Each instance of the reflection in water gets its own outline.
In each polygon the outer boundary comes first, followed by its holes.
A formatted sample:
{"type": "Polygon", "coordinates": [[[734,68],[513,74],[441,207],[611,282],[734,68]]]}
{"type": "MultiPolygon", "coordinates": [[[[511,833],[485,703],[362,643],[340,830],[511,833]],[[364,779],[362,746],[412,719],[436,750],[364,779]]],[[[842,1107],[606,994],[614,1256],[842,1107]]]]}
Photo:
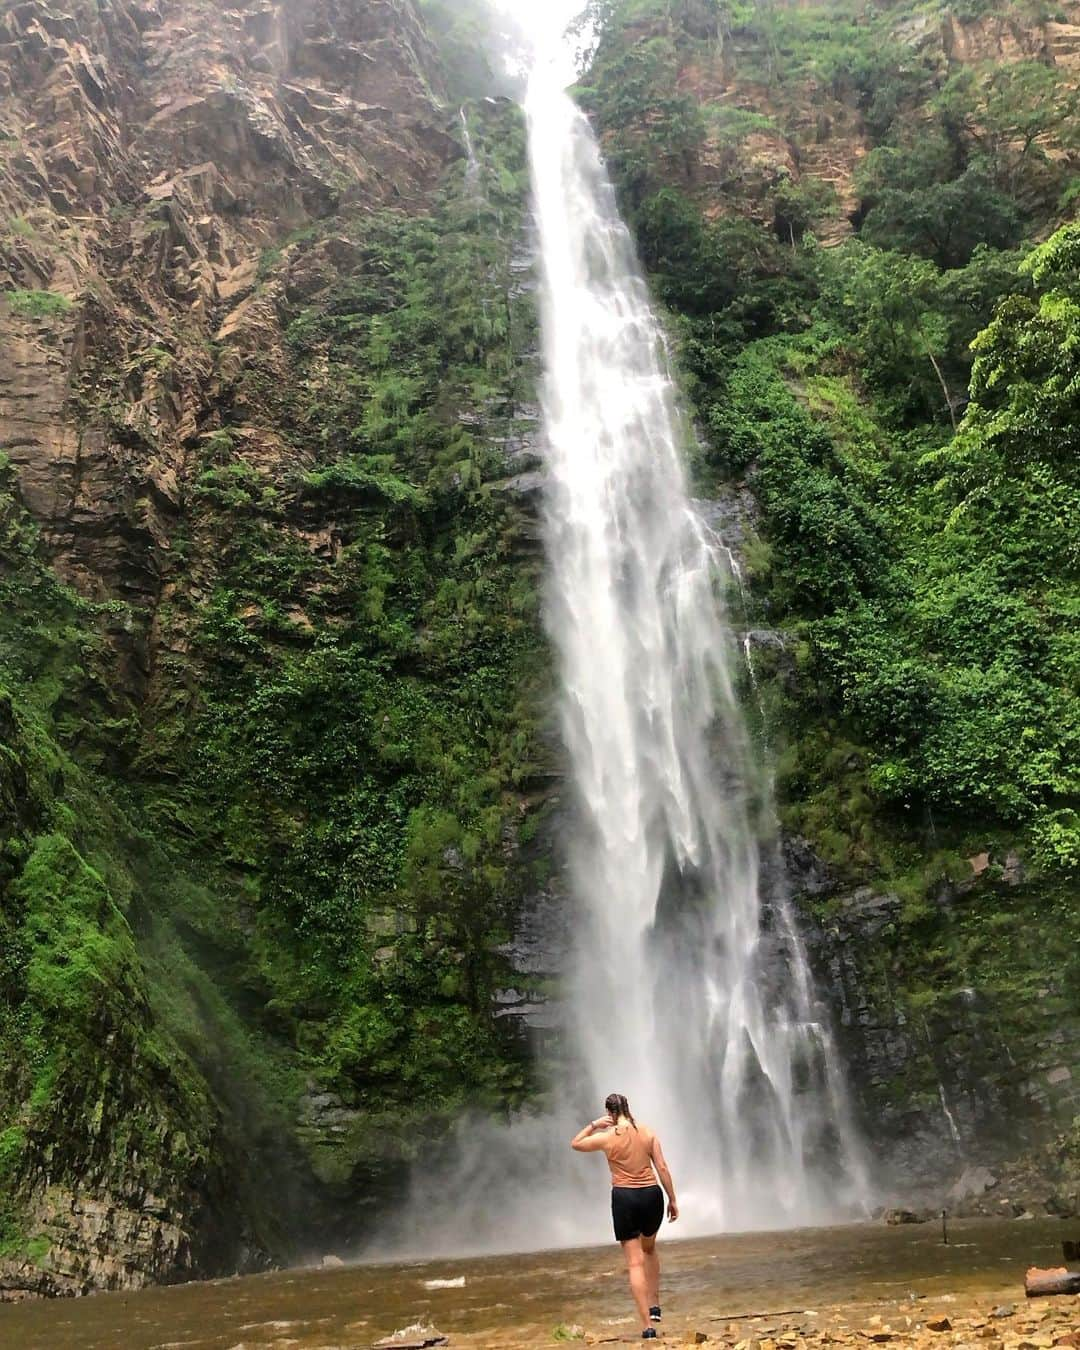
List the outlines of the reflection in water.
{"type": "MultiPolygon", "coordinates": [[[[0,1307],[0,1346],[31,1350],[248,1350],[269,1346],[305,1350],[368,1346],[381,1336],[420,1321],[452,1334],[455,1350],[498,1350],[551,1344],[551,1330],[557,1323],[578,1323],[588,1330],[632,1329],[619,1252],[613,1243],[608,1247],[504,1257],[293,1272],[60,1302],[0,1307]],[[448,1288],[425,1288],[433,1280],[456,1282],[448,1288]]],[[[936,1224],[896,1229],[867,1225],[784,1233],[736,1235],[665,1244],[665,1306],[673,1331],[751,1310],[814,1309],[819,1320],[830,1303],[847,1302],[852,1323],[868,1317],[874,1303],[894,1301],[910,1312],[914,1293],[921,1317],[947,1294],[1016,1297],[1027,1265],[1057,1263],[1063,1229],[1058,1220],[1030,1222],[973,1221],[951,1224],[952,1242],[943,1248],[936,1224]]]]}

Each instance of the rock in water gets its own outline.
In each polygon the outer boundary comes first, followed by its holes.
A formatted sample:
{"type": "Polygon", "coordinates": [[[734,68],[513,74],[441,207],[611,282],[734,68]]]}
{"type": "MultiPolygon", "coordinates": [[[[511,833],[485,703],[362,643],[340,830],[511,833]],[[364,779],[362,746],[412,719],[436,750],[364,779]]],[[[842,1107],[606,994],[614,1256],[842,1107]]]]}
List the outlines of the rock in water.
{"type": "Polygon", "coordinates": [[[449,1338],[435,1329],[413,1326],[399,1331],[374,1343],[373,1350],[426,1350],[431,1347],[448,1344],[449,1338]]]}
{"type": "Polygon", "coordinates": [[[1071,1272],[1065,1267],[1061,1267],[1045,1269],[1032,1267],[1025,1274],[1025,1293],[1028,1298],[1051,1295],[1080,1293],[1080,1272],[1071,1272]]]}

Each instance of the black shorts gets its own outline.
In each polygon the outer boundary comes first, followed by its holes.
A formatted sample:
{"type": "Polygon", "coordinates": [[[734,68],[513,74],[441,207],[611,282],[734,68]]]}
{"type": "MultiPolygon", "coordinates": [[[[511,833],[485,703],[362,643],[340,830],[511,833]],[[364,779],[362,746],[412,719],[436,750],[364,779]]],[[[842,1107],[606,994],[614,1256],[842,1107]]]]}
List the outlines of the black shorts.
{"type": "Polygon", "coordinates": [[[664,1196],[660,1185],[654,1185],[642,1187],[612,1187],[612,1210],[615,1238],[620,1242],[641,1237],[653,1237],[658,1231],[664,1217],[664,1196]]]}

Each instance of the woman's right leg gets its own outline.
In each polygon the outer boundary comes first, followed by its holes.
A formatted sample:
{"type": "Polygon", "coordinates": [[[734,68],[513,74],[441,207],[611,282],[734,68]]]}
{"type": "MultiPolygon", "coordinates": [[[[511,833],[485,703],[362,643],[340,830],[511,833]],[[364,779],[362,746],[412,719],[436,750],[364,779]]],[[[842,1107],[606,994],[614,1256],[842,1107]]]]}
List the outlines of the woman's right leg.
{"type": "Polygon", "coordinates": [[[643,1330],[650,1327],[648,1289],[643,1238],[634,1238],[620,1242],[626,1258],[630,1288],[643,1330]]]}
{"type": "Polygon", "coordinates": [[[660,1306],[659,1290],[660,1280],[660,1265],[658,1252],[656,1248],[657,1236],[644,1237],[640,1239],[642,1247],[647,1290],[647,1304],[649,1308],[660,1306]]]}

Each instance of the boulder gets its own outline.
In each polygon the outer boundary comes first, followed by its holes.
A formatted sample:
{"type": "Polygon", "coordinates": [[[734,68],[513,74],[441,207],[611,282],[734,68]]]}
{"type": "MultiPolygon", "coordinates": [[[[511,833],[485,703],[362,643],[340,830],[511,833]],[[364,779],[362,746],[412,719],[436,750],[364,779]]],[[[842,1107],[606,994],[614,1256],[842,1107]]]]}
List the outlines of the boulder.
{"type": "Polygon", "coordinates": [[[997,1185],[997,1178],[987,1167],[981,1166],[966,1167],[958,1179],[949,1190],[947,1198],[954,1205],[980,1196],[997,1185]]]}

